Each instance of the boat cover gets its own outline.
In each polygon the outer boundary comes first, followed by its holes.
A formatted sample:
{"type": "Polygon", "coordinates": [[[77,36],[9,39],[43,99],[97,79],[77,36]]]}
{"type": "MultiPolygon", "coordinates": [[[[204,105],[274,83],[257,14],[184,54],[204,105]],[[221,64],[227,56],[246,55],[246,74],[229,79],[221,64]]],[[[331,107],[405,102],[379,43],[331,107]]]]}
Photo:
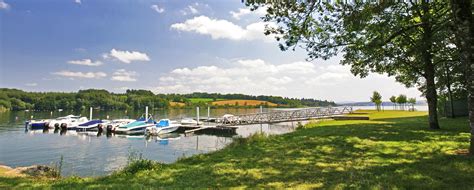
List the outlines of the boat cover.
{"type": "Polygon", "coordinates": [[[101,123],[103,123],[102,120],[93,120],[80,124],[78,125],[80,126],[86,126],[93,125],[101,123]]]}
{"type": "Polygon", "coordinates": [[[119,128],[129,128],[138,126],[146,124],[144,123],[146,122],[142,121],[136,120],[138,121],[135,121],[121,127],[119,128]]]}

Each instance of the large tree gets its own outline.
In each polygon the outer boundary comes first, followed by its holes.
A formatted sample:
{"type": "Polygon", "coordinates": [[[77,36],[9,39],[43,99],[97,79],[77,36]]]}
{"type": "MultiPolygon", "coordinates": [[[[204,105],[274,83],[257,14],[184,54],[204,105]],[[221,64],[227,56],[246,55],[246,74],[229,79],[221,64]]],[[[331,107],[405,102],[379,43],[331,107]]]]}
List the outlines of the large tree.
{"type": "Polygon", "coordinates": [[[459,48],[459,58],[460,62],[464,65],[465,73],[466,84],[468,92],[468,97],[469,117],[471,133],[470,146],[469,152],[474,155],[474,54],[474,20],[472,6],[473,3],[472,0],[451,0],[451,7],[453,15],[455,26],[455,32],[457,40],[457,45],[459,48]]]}
{"type": "Polygon", "coordinates": [[[446,25],[450,22],[450,10],[447,2],[398,2],[386,1],[374,3],[360,2],[346,4],[342,3],[325,3],[314,1],[289,1],[277,3],[257,1],[247,1],[248,5],[255,9],[263,7],[267,8],[267,14],[263,17],[264,21],[276,23],[276,27],[266,27],[266,34],[275,34],[277,40],[281,41],[280,46],[282,50],[294,49],[299,46],[307,50],[309,59],[321,58],[326,59],[339,54],[343,55],[342,64],[351,66],[351,71],[354,75],[365,77],[371,72],[384,73],[395,77],[397,81],[402,83],[409,87],[417,86],[427,98],[429,110],[429,126],[433,129],[439,129],[437,110],[436,71],[441,66],[433,61],[437,53],[436,45],[446,39],[447,29],[446,25]]]}

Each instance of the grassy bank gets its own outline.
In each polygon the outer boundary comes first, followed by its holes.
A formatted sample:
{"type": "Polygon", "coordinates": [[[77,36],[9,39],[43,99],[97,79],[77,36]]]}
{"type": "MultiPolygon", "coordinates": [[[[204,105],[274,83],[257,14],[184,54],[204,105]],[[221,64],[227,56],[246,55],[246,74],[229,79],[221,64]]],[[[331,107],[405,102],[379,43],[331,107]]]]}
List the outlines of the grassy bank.
{"type": "Polygon", "coordinates": [[[428,130],[426,112],[384,111],[386,112],[371,112],[369,121],[324,121],[307,125],[302,129],[283,135],[266,137],[259,135],[246,139],[237,140],[227,148],[213,153],[195,156],[180,160],[174,164],[164,165],[146,161],[137,162],[124,170],[109,176],[98,178],[78,178],[72,177],[54,181],[15,177],[0,177],[0,187],[14,187],[18,188],[33,187],[82,189],[87,188],[120,188],[124,189],[139,188],[157,188],[161,187],[172,188],[261,187],[327,188],[398,189],[474,189],[474,158],[457,153],[458,149],[467,149],[469,139],[467,118],[440,119],[442,130],[428,130]]]}

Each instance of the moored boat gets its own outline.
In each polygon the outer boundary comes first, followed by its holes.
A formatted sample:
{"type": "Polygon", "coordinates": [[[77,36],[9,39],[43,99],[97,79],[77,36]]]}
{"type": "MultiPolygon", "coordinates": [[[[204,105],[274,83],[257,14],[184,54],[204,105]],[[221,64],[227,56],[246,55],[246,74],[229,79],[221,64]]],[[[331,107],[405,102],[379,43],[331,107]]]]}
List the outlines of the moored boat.
{"type": "Polygon", "coordinates": [[[191,118],[185,118],[183,119],[179,122],[183,125],[197,125],[198,123],[197,121],[191,118]]]}
{"type": "Polygon", "coordinates": [[[26,125],[28,129],[32,130],[36,130],[43,129],[51,127],[49,126],[50,120],[46,119],[41,119],[43,120],[30,120],[26,122],[26,125]]]}
{"type": "Polygon", "coordinates": [[[137,120],[129,119],[116,119],[114,120],[113,120],[108,123],[106,127],[108,133],[109,132],[113,132],[118,128],[126,125],[132,122],[133,122],[137,120]]]}
{"type": "Polygon", "coordinates": [[[146,128],[149,127],[156,125],[156,122],[150,117],[147,119],[141,118],[137,120],[120,127],[116,128],[114,132],[117,133],[133,134],[144,133],[146,128]]]}
{"type": "Polygon", "coordinates": [[[50,127],[65,129],[69,130],[76,129],[79,124],[87,122],[89,120],[85,117],[70,115],[69,115],[67,116],[58,118],[50,121],[49,124],[50,127]]]}
{"type": "Polygon", "coordinates": [[[156,125],[152,126],[146,128],[146,134],[149,135],[155,135],[171,133],[175,131],[181,126],[177,121],[173,121],[168,119],[161,119],[156,125]]]}
{"type": "Polygon", "coordinates": [[[104,129],[109,122],[110,121],[104,120],[94,119],[96,120],[91,120],[84,123],[79,124],[76,128],[78,128],[75,130],[82,131],[100,131],[104,130],[104,129]]]}

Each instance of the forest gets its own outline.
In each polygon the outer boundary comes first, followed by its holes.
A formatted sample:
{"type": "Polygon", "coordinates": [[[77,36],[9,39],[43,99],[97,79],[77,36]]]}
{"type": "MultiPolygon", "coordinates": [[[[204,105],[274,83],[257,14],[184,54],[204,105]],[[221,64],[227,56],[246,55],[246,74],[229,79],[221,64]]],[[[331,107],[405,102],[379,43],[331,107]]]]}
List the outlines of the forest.
{"type": "MultiPolygon", "coordinates": [[[[184,108],[190,108],[196,106],[209,106],[204,103],[194,103],[189,100],[191,98],[211,98],[215,100],[220,99],[232,100],[232,99],[268,101],[279,105],[279,107],[294,107],[317,106],[333,106],[337,105],[333,101],[310,99],[300,99],[275,96],[256,96],[240,94],[201,93],[196,92],[189,94],[156,94],[147,90],[128,90],[124,93],[115,93],[100,89],[94,89],[80,90],[77,92],[27,92],[17,89],[0,88],[0,110],[26,110],[49,111],[60,109],[69,110],[83,110],[92,107],[99,109],[106,110],[142,109],[148,106],[152,109],[165,108],[170,108],[170,102],[180,102],[185,104],[184,108]]],[[[252,107],[250,106],[237,106],[240,107],[252,107]]],[[[236,105],[227,105],[233,107],[236,105]]]]}

